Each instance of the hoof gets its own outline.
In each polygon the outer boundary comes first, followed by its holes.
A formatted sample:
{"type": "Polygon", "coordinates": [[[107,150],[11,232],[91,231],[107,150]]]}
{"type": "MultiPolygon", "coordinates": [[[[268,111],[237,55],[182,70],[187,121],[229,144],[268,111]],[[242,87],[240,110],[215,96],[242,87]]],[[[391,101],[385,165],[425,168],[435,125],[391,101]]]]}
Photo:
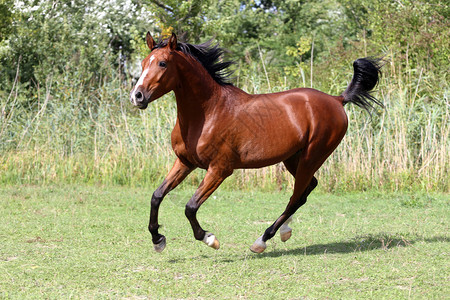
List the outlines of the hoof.
{"type": "Polygon", "coordinates": [[[280,230],[280,235],[282,243],[283,242],[285,242],[291,237],[292,233],[292,229],[290,227],[286,226],[287,227],[286,230],[280,230]]]}
{"type": "Polygon", "coordinates": [[[163,235],[161,242],[157,243],[159,244],[154,244],[154,248],[156,252],[160,253],[165,249],[166,245],[166,239],[163,235]]]}
{"type": "Polygon", "coordinates": [[[255,253],[262,253],[266,248],[267,247],[265,242],[262,239],[262,237],[259,237],[250,248],[251,251],[255,253]]]}
{"type": "Polygon", "coordinates": [[[291,228],[287,225],[292,221],[292,217],[289,217],[285,222],[280,228],[280,233],[281,241],[284,242],[285,242],[291,237],[292,233],[292,228],[291,228]]]}
{"type": "Polygon", "coordinates": [[[216,237],[211,233],[206,233],[204,238],[203,241],[206,244],[210,247],[211,247],[217,250],[220,248],[220,244],[216,237]]]}

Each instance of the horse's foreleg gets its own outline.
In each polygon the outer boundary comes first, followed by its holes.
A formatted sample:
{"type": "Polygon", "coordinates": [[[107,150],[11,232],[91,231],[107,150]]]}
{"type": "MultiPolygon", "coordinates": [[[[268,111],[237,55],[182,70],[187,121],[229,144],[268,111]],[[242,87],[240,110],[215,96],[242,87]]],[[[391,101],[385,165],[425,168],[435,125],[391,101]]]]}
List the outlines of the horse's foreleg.
{"type": "Polygon", "coordinates": [[[194,168],[186,165],[181,162],[180,159],[177,159],[174,165],[169,173],[161,185],[157,188],[153,194],[151,201],[150,219],[148,228],[152,236],[152,240],[154,247],[157,252],[160,252],[164,250],[166,243],[165,236],[158,233],[159,226],[158,221],[158,215],[159,207],[162,201],[167,194],[186,178],[186,177],[194,168]]]}
{"type": "Polygon", "coordinates": [[[196,217],[197,212],[199,208],[207,199],[219,186],[232,172],[210,168],[207,172],[205,177],[198,188],[195,193],[186,205],[185,214],[189,221],[192,227],[195,238],[202,241],[212,248],[217,249],[219,248],[219,243],[216,237],[212,233],[208,233],[202,229],[196,217]]]}

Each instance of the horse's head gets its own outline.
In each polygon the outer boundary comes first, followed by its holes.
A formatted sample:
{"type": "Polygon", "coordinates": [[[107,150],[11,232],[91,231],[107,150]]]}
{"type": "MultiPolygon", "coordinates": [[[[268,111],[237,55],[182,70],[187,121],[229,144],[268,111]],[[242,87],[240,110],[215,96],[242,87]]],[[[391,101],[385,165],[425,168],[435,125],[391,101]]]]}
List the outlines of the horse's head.
{"type": "Polygon", "coordinates": [[[134,105],[141,109],[145,109],[149,103],[153,101],[174,89],[176,83],[175,68],[174,64],[172,60],[174,51],[177,49],[177,39],[174,33],[168,40],[167,45],[160,47],[161,44],[157,46],[150,33],[148,31],[146,38],[147,45],[152,52],[142,61],[142,73],[138,81],[135,86],[131,91],[130,100],[134,105]]]}

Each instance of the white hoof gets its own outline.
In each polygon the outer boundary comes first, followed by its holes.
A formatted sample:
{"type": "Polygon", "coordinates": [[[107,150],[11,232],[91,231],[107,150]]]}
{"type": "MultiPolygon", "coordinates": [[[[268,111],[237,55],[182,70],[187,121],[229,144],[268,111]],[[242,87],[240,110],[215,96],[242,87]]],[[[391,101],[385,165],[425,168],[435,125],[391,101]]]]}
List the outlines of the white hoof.
{"type": "Polygon", "coordinates": [[[292,229],[290,227],[286,226],[286,228],[282,230],[281,228],[280,231],[280,237],[282,242],[286,242],[291,237],[292,233],[292,229]]]}
{"type": "Polygon", "coordinates": [[[208,245],[208,246],[213,248],[217,250],[219,249],[220,245],[219,241],[217,239],[214,235],[215,234],[210,233],[206,233],[203,239],[203,242],[208,245]]]}
{"type": "Polygon", "coordinates": [[[266,243],[262,240],[262,236],[258,238],[250,248],[251,251],[255,253],[261,253],[265,250],[267,246],[266,243]]]}
{"type": "Polygon", "coordinates": [[[164,236],[162,240],[160,243],[156,244],[154,244],[154,248],[156,252],[160,253],[165,249],[166,245],[166,239],[164,236]]]}
{"type": "Polygon", "coordinates": [[[280,233],[281,241],[284,242],[285,242],[291,237],[292,233],[292,228],[291,228],[287,225],[292,221],[292,217],[289,217],[283,224],[280,228],[280,233]]]}

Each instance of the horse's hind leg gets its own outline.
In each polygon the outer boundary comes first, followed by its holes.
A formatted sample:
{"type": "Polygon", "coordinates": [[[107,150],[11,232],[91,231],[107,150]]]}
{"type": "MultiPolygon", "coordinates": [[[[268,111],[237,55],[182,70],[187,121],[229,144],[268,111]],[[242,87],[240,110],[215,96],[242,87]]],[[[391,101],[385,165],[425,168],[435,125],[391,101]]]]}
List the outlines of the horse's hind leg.
{"type": "MultiPolygon", "coordinates": [[[[291,174],[295,178],[297,168],[299,164],[300,152],[297,152],[296,154],[283,162],[286,168],[291,174]]],[[[292,215],[280,226],[280,237],[282,242],[286,242],[290,238],[292,233],[292,229],[288,226],[292,219],[292,215]]],[[[311,192],[317,185],[317,178],[313,177],[310,184],[301,197],[301,202],[306,203],[308,196],[311,192]]]]}
{"type": "Polygon", "coordinates": [[[317,185],[317,179],[313,176],[316,171],[322,164],[329,155],[324,155],[316,157],[314,154],[319,153],[312,144],[306,151],[302,152],[295,156],[290,158],[287,167],[292,174],[293,168],[292,164],[296,162],[298,163],[295,173],[295,182],[293,194],[285,210],[282,214],[265,232],[261,237],[257,239],[250,249],[254,252],[259,253],[263,252],[266,247],[266,241],[273,237],[280,227],[295,213],[299,207],[301,207],[306,201],[308,196],[317,185]]]}
{"type": "MultiPolygon", "coordinates": [[[[282,242],[286,242],[291,236],[292,232],[292,227],[291,229],[288,225],[292,220],[292,215],[281,225],[280,230],[280,237],[282,242]]],[[[298,204],[298,208],[297,209],[306,203],[307,199],[307,198],[312,191],[317,185],[318,183],[317,178],[313,177],[309,185],[305,191],[302,195],[298,204]]]]}
{"type": "Polygon", "coordinates": [[[148,228],[152,236],[152,240],[154,247],[157,252],[161,252],[165,249],[166,241],[165,236],[158,233],[159,224],[158,223],[158,215],[159,207],[162,201],[167,194],[186,178],[186,177],[194,168],[186,165],[182,163],[180,159],[177,159],[174,165],[169,173],[161,185],[157,188],[153,194],[151,201],[151,207],[149,224],[148,228]]]}
{"type": "Polygon", "coordinates": [[[292,215],[307,201],[307,197],[317,185],[318,181],[315,177],[312,177],[309,184],[304,192],[302,193],[300,197],[296,196],[295,191],[290,201],[282,215],[269,227],[261,237],[257,239],[250,249],[255,253],[259,253],[263,252],[266,248],[266,241],[270,239],[274,236],[278,229],[280,229],[281,240],[284,242],[290,238],[292,230],[288,225],[290,223],[292,215]]]}

